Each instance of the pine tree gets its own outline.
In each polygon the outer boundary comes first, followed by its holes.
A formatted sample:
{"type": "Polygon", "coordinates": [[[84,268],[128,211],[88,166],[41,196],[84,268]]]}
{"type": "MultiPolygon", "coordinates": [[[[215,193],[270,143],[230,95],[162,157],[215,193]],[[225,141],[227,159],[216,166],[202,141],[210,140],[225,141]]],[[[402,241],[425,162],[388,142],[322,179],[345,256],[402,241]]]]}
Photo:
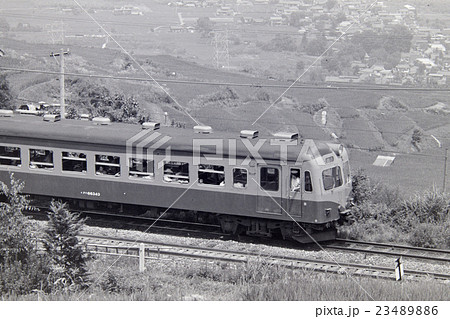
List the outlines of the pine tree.
{"type": "Polygon", "coordinates": [[[83,250],[83,246],[78,240],[77,236],[85,223],[85,219],[80,219],[79,215],[71,213],[67,208],[66,204],[56,201],[52,201],[48,215],[49,220],[44,235],[44,247],[51,261],[51,281],[56,289],[65,289],[76,290],[88,287],[88,276],[86,263],[88,258],[88,253],[83,250]]]}
{"type": "Polygon", "coordinates": [[[21,194],[24,187],[24,183],[14,178],[14,174],[10,173],[10,186],[0,181],[0,196],[1,200],[0,205],[0,295],[11,294],[17,295],[30,293],[34,289],[47,291],[47,276],[49,271],[46,256],[39,255],[35,248],[36,247],[31,224],[27,217],[23,215],[23,211],[30,208],[30,203],[26,196],[21,194]]]}
{"type": "Polygon", "coordinates": [[[10,173],[10,187],[0,180],[0,196],[4,198],[0,205],[0,264],[10,261],[25,261],[32,250],[33,245],[31,236],[31,226],[27,217],[23,215],[23,211],[28,208],[30,203],[28,199],[21,193],[24,187],[24,183],[14,178],[14,174],[10,173]]]}

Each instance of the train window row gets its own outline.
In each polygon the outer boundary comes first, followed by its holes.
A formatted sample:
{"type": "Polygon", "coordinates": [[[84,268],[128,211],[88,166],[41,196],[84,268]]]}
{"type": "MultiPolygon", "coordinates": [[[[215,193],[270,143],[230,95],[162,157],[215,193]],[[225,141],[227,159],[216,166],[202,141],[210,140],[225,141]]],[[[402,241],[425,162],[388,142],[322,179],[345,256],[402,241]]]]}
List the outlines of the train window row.
{"type": "MultiPolygon", "coordinates": [[[[165,161],[163,168],[163,181],[169,183],[187,184],[190,182],[189,175],[189,163],[177,161],[165,161]]],[[[198,164],[198,183],[204,185],[225,186],[225,167],[220,165],[198,164]]],[[[121,177],[121,164],[120,157],[102,154],[95,154],[95,174],[116,177],[121,177]]],[[[154,161],[136,158],[129,158],[128,173],[128,178],[145,179],[154,179],[155,174],[154,167],[154,161]]],[[[62,170],[68,172],[87,173],[87,153],[62,151],[62,170]]],[[[54,155],[52,150],[37,149],[29,149],[29,167],[33,169],[54,170],[54,155]]],[[[260,167],[260,185],[263,190],[270,191],[278,191],[280,186],[280,172],[278,168],[272,167],[260,167]]],[[[0,146],[0,165],[16,166],[20,167],[22,163],[21,158],[21,151],[20,147],[0,146]]],[[[324,189],[329,190],[342,185],[343,181],[340,166],[324,170],[322,174],[324,189]]],[[[248,171],[244,168],[232,168],[232,185],[236,188],[246,188],[248,181],[248,171]]],[[[291,191],[299,191],[301,186],[300,177],[300,170],[293,168],[291,172],[291,191]]],[[[304,191],[313,192],[312,180],[310,171],[304,171],[304,191]]],[[[348,161],[346,167],[344,164],[344,177],[349,174],[348,161]]]]}
{"type": "MultiPolygon", "coordinates": [[[[163,181],[172,183],[189,184],[189,163],[176,161],[165,161],[163,171],[163,181]]],[[[200,164],[198,167],[198,178],[199,184],[225,186],[225,166],[200,164]]],[[[121,177],[121,170],[120,157],[101,154],[95,154],[95,174],[116,177],[121,177]]],[[[87,157],[86,153],[76,152],[62,151],[62,170],[68,172],[83,173],[87,173],[87,157]]],[[[45,149],[29,149],[29,167],[32,169],[41,169],[50,170],[54,169],[54,162],[53,151],[45,149]]],[[[129,177],[134,178],[153,179],[155,175],[154,168],[154,161],[150,160],[135,158],[129,158],[129,177]]],[[[18,147],[0,146],[0,165],[4,165],[21,167],[21,149],[18,147]]],[[[246,188],[248,172],[243,168],[233,168],[233,186],[237,188],[246,188]]]]}
{"type": "Polygon", "coordinates": [[[18,166],[19,168],[21,165],[21,152],[20,148],[16,147],[0,146],[0,165],[18,166]]]}

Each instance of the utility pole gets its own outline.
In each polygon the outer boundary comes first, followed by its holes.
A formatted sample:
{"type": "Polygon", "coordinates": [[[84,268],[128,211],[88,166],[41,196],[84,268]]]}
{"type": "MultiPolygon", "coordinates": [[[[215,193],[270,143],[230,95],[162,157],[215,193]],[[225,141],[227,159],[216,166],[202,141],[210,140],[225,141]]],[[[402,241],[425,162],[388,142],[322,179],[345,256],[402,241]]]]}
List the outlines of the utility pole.
{"type": "Polygon", "coordinates": [[[64,71],[65,66],[64,63],[64,55],[68,55],[69,53],[69,49],[65,52],[63,48],[62,50],[61,48],[60,53],[53,53],[53,51],[50,55],[51,57],[55,57],[59,56],[60,58],[60,111],[61,119],[65,119],[65,89],[64,82],[65,84],[64,71]]]}
{"type": "Polygon", "coordinates": [[[446,148],[445,153],[444,171],[443,184],[443,193],[447,192],[446,191],[446,183],[447,167],[448,152],[448,148],[446,148]]]}

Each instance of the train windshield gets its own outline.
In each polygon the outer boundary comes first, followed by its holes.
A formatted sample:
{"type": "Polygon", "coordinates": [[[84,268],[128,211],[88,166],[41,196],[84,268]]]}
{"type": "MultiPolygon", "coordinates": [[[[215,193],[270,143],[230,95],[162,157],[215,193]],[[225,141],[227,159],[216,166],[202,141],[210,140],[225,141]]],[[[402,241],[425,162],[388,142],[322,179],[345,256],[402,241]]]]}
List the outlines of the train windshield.
{"type": "Polygon", "coordinates": [[[322,172],[323,181],[324,189],[326,190],[330,190],[337,187],[341,186],[343,182],[342,178],[341,169],[339,166],[335,166],[335,167],[327,169],[322,172]]]}

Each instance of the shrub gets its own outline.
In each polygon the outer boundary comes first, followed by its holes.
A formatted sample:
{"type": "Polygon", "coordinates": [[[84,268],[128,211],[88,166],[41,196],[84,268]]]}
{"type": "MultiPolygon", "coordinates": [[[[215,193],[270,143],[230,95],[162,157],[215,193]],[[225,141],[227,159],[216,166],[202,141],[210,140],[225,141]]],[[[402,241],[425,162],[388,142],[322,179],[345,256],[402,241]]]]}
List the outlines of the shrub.
{"type": "Polygon", "coordinates": [[[67,290],[75,290],[88,287],[87,269],[86,264],[88,257],[77,237],[81,229],[84,225],[85,220],[79,218],[79,216],[70,212],[64,203],[52,201],[48,215],[49,220],[45,230],[44,241],[44,247],[51,261],[51,272],[50,280],[56,290],[60,289],[67,290]]]}
{"type": "Polygon", "coordinates": [[[441,193],[436,188],[421,195],[417,195],[407,200],[402,201],[392,212],[393,218],[398,225],[405,230],[407,230],[419,223],[438,224],[443,224],[449,221],[449,217],[450,199],[448,194],[441,193]]]}
{"type": "Polygon", "coordinates": [[[450,239],[448,235],[450,228],[448,222],[442,225],[438,225],[426,223],[421,223],[416,225],[411,231],[408,239],[408,243],[414,246],[424,247],[431,248],[440,247],[449,249],[450,245],[450,239]]]}
{"type": "Polygon", "coordinates": [[[10,188],[4,183],[0,181],[0,194],[3,198],[4,202],[0,203],[0,294],[17,295],[30,293],[34,289],[47,290],[47,276],[49,272],[48,261],[45,256],[39,256],[36,251],[32,236],[32,229],[29,219],[23,215],[23,211],[30,208],[28,199],[21,193],[24,187],[24,183],[14,178],[14,174],[10,174],[10,188]]]}
{"type": "Polygon", "coordinates": [[[257,91],[255,96],[258,101],[268,101],[270,100],[270,96],[268,92],[264,90],[259,90],[257,91]]]}
{"type": "Polygon", "coordinates": [[[189,103],[195,107],[204,107],[208,105],[213,104],[216,106],[225,107],[235,107],[239,106],[240,102],[240,97],[234,89],[227,87],[225,87],[213,93],[199,96],[189,103]]]}

